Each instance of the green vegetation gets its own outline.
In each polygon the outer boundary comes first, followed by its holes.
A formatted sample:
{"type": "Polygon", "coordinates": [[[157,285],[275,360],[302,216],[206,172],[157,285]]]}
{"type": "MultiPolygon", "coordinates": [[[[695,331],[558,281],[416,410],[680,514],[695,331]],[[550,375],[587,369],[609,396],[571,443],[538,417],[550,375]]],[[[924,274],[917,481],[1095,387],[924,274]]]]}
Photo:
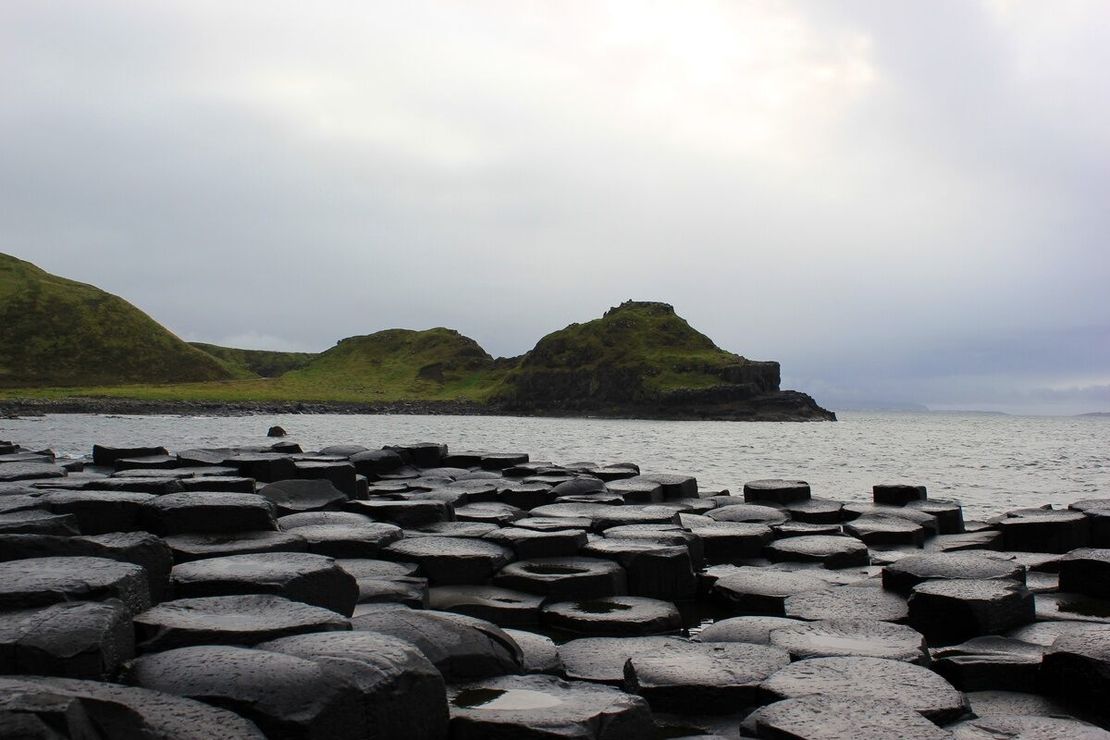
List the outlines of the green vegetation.
{"type": "Polygon", "coordinates": [[[235,379],[242,379],[262,377],[272,378],[303,367],[319,355],[313,353],[239,349],[198,342],[189,342],[192,346],[216,358],[235,379]]]}
{"type": "Polygon", "coordinates": [[[623,413],[631,409],[663,414],[697,408],[710,415],[727,406],[751,415],[751,401],[778,390],[778,363],[751,361],[718,348],[709,338],[693,329],[666,304],[629,301],[584,324],[574,324],[545,336],[522,358],[494,359],[472,339],[442,327],[422,331],[391,329],[345,339],[320,354],[235,349],[200,343],[187,345],[130,304],[95,287],[55,277],[25,262],[0,254],[0,399],[32,398],[60,400],[82,397],[128,398],[142,401],[229,402],[343,402],[366,403],[465,401],[539,412],[623,413]]]}
{"type": "Polygon", "coordinates": [[[31,264],[0,253],[0,387],[41,386],[89,386],[107,383],[159,383],[220,380],[230,375],[214,358],[188,345],[131,304],[92,286],[54,276],[31,264]]]}

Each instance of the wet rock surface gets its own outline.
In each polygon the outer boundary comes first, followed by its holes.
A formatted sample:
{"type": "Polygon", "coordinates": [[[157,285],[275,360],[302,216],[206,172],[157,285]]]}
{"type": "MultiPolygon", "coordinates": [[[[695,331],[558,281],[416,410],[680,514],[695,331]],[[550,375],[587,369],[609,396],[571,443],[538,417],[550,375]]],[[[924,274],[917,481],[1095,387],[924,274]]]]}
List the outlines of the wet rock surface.
{"type": "Polygon", "coordinates": [[[67,459],[0,443],[0,466],[12,479],[0,483],[0,673],[0,735],[94,737],[576,737],[1106,737],[1110,638],[1110,499],[1091,498],[1063,508],[1022,509],[982,522],[965,522],[958,501],[931,499],[916,481],[875,485],[871,502],[837,501],[797,479],[747,481],[742,496],[698,490],[696,478],[619,462],[533,462],[516,451],[451,451],[437,442],[379,448],[345,443],[305,452],[296,442],[172,453],[155,445],[124,449],[98,448],[97,459],[67,459]]]}

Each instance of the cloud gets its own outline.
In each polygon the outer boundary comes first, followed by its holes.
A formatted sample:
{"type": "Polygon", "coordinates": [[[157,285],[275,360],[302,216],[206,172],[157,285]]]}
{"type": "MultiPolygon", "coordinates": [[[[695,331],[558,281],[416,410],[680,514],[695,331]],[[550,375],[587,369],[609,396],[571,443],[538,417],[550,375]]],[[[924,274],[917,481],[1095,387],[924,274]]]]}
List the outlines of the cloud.
{"type": "Polygon", "coordinates": [[[535,3],[524,1],[373,3],[56,2],[0,8],[0,81],[7,93],[0,117],[0,244],[47,269],[119,292],[181,335],[216,340],[241,337],[307,350],[324,350],[340,337],[392,326],[454,326],[499,355],[520,354],[543,333],[594,317],[625,298],[665,300],[722,346],[752,357],[778,359],[800,386],[865,394],[889,386],[908,398],[944,402],[943,387],[988,388],[963,377],[992,377],[1018,392],[1110,372],[1110,359],[1096,347],[1068,340],[1110,314],[1104,241],[1110,222],[1103,195],[1110,187],[1107,69],[1110,8],[1100,2],[1023,3],[946,0],[889,11],[874,2],[535,3]],[[1039,344],[1068,344],[1067,352],[1022,350],[1039,344]]]}

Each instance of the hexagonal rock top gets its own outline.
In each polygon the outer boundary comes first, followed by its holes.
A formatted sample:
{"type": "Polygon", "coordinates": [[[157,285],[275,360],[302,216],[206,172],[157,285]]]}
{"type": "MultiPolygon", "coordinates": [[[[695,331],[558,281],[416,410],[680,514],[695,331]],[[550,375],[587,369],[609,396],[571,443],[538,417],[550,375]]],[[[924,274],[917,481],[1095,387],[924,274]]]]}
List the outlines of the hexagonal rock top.
{"type": "Polygon", "coordinates": [[[861,700],[889,700],[901,703],[937,723],[945,723],[960,719],[969,709],[963,694],[934,672],[922,667],[903,662],[869,657],[831,657],[801,660],[778,671],[763,683],[763,689],[773,696],[784,699],[816,695],[852,701],[861,700]]]}
{"type": "Polygon", "coordinates": [[[833,696],[812,695],[776,702],[758,710],[745,721],[754,726],[760,737],[776,737],[803,738],[807,740],[840,740],[847,737],[856,740],[888,740],[892,738],[903,740],[943,740],[953,736],[911,708],[893,700],[878,700],[861,697],[844,698],[833,696]]]}
{"type": "Polygon", "coordinates": [[[744,502],[760,504],[764,503],[783,504],[797,503],[811,499],[810,485],[806,481],[792,480],[765,479],[752,481],[745,483],[743,489],[744,502]]]}
{"type": "Polygon", "coordinates": [[[419,564],[433,585],[484,584],[498,571],[514,559],[513,552],[507,548],[492,542],[471,538],[432,537],[404,538],[383,549],[382,557],[392,560],[419,564]]]}
{"type": "Polygon", "coordinates": [[[118,598],[132,615],[149,608],[151,601],[145,570],[140,566],[97,557],[48,557],[26,559],[0,563],[0,609],[21,609],[74,600],[102,600],[108,598],[118,598]]]}
{"type": "Polygon", "coordinates": [[[1025,567],[1015,561],[969,552],[954,552],[909,556],[884,567],[882,574],[883,588],[908,595],[916,585],[925,581],[938,579],[1009,580],[1021,584],[1025,584],[1025,567]]]}

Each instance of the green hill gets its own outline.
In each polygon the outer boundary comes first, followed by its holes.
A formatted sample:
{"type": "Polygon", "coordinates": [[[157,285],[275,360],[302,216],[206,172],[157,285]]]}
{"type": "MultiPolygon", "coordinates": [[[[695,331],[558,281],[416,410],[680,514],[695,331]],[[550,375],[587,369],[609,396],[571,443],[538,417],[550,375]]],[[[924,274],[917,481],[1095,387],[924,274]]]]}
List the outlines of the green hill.
{"type": "Polygon", "coordinates": [[[137,308],[122,299],[94,287],[52,275],[31,264],[5,254],[0,254],[0,387],[59,386],[89,386],[107,383],[165,383],[218,380],[229,377],[229,372],[212,357],[182,341],[137,308]]]}
{"type": "Polygon", "coordinates": [[[770,418],[812,414],[817,419],[828,413],[803,394],[779,390],[779,363],[754,361],[721,349],[676,314],[672,306],[662,303],[629,301],[607,311],[602,318],[582,324],[574,324],[543,337],[508,375],[492,400],[512,410],[539,413],[580,413],[727,418],[770,418]]]}
{"type": "Polygon", "coordinates": [[[199,342],[189,342],[190,345],[216,358],[229,372],[234,378],[277,377],[289,371],[302,368],[319,355],[315,353],[269,351],[232,348],[199,342]]]}

